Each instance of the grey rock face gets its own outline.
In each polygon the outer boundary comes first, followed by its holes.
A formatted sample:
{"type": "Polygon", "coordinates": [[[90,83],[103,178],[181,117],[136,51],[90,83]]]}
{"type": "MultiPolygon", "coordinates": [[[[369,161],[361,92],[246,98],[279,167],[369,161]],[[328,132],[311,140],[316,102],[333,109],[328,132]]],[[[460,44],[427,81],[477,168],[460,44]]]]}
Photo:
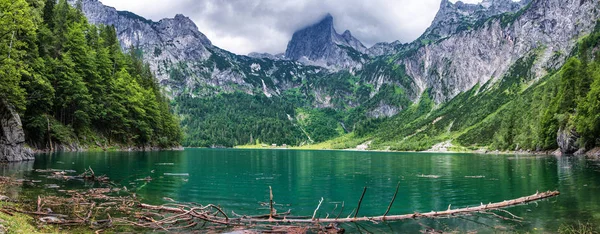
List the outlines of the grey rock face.
{"type": "MultiPolygon", "coordinates": [[[[143,18],[130,12],[117,11],[115,8],[103,5],[99,0],[82,0],[83,12],[91,23],[96,24],[113,25],[116,29],[121,46],[125,50],[132,46],[138,47],[142,50],[144,58],[169,96],[188,95],[193,97],[210,96],[220,93],[227,93],[239,91],[251,94],[264,93],[274,94],[297,86],[301,79],[319,72],[321,68],[305,66],[294,61],[284,60],[282,55],[253,54],[254,56],[239,56],[214,46],[189,18],[182,15],[177,15],[171,19],[165,19],[155,22],[143,18]],[[266,83],[264,87],[261,80],[266,83]]],[[[68,0],[70,4],[75,4],[76,0],[68,0]]]]}
{"type": "Polygon", "coordinates": [[[377,107],[368,113],[369,117],[374,118],[391,117],[397,114],[402,110],[397,107],[383,103],[380,103],[377,107]]]}
{"type": "MultiPolygon", "coordinates": [[[[462,31],[434,44],[424,45],[414,52],[394,62],[399,66],[404,66],[407,74],[412,78],[414,85],[409,91],[419,94],[431,87],[433,98],[436,103],[446,102],[460,93],[470,89],[477,84],[484,84],[493,79],[500,80],[519,59],[533,54],[537,55],[532,71],[534,80],[543,77],[549,69],[554,69],[563,64],[566,57],[574,48],[577,39],[593,30],[600,13],[598,1],[562,0],[535,0],[527,10],[510,22],[504,22],[500,19],[493,19],[475,29],[467,31],[462,31]]],[[[394,80],[387,76],[384,80],[394,80]]]]}
{"type": "MultiPolygon", "coordinates": [[[[115,27],[117,35],[123,49],[127,49],[133,46],[138,47],[144,51],[144,58],[155,72],[160,81],[168,80],[169,76],[169,70],[165,65],[177,64],[183,61],[190,61],[205,60],[209,58],[211,54],[208,49],[213,45],[205,35],[201,33],[191,19],[182,15],[177,15],[173,18],[160,20],[159,22],[154,22],[143,18],[130,12],[122,11],[118,11],[114,8],[103,5],[99,0],[83,0],[82,3],[84,13],[90,23],[95,24],[111,25],[115,27]]],[[[69,3],[75,4],[76,0],[69,0],[69,3]]]]}
{"type": "Polygon", "coordinates": [[[404,44],[399,41],[394,41],[396,42],[388,43],[384,42],[375,44],[370,48],[366,51],[370,56],[375,57],[385,55],[389,55],[397,53],[403,49],[404,48],[408,46],[408,44],[404,44]]]}
{"type": "Polygon", "coordinates": [[[515,13],[527,5],[531,0],[523,0],[519,2],[515,2],[511,0],[484,0],[483,2],[476,4],[469,4],[459,1],[454,4],[447,0],[442,0],[439,10],[431,25],[426,31],[421,38],[425,40],[435,40],[449,36],[461,31],[469,30],[472,26],[473,28],[477,23],[481,23],[493,16],[500,15],[506,13],[515,13]]]}
{"type": "Polygon", "coordinates": [[[19,116],[13,108],[4,100],[0,100],[0,162],[16,162],[34,160],[33,153],[30,149],[24,147],[25,139],[21,121],[19,116]]]}
{"type": "Polygon", "coordinates": [[[261,59],[279,60],[283,60],[286,59],[284,53],[275,54],[275,55],[267,53],[260,53],[254,52],[249,54],[248,53],[248,57],[256,58],[261,59]]]}
{"type": "Polygon", "coordinates": [[[532,0],[522,0],[518,3],[511,0],[486,0],[477,4],[470,4],[459,1],[453,4],[448,0],[442,0],[440,6],[439,10],[430,27],[415,42],[404,44],[398,41],[390,43],[378,43],[367,50],[368,54],[374,57],[379,56],[396,54],[416,47],[422,44],[429,44],[463,31],[469,31],[478,24],[482,24],[491,17],[498,16],[507,13],[515,13],[525,8],[532,0]]]}
{"type": "Polygon", "coordinates": [[[362,64],[366,62],[369,58],[365,54],[367,51],[366,47],[358,40],[352,36],[351,32],[347,30],[341,35],[337,33],[334,27],[333,17],[329,14],[318,23],[303,29],[295,32],[291,40],[288,44],[285,57],[289,59],[302,62],[311,65],[316,65],[336,69],[343,69],[360,68],[362,64]]]}
{"type": "Polygon", "coordinates": [[[579,147],[577,144],[577,142],[580,137],[574,130],[560,128],[557,134],[557,142],[560,148],[562,154],[573,154],[579,151],[579,147]]]}

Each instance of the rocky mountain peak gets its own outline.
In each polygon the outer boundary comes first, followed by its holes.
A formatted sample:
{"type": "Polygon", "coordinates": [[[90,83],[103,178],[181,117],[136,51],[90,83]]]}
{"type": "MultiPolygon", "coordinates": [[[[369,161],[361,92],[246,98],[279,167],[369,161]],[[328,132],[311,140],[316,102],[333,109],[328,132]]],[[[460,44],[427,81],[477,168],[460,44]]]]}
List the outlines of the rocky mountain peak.
{"type": "Polygon", "coordinates": [[[364,62],[362,58],[367,49],[359,40],[352,36],[351,32],[347,30],[341,35],[336,32],[334,25],[334,19],[331,14],[327,14],[317,23],[295,32],[291,40],[288,44],[285,57],[289,59],[299,61],[307,64],[339,69],[353,68],[359,66],[364,62]]]}
{"type": "Polygon", "coordinates": [[[334,20],[333,16],[329,13],[327,13],[317,25],[322,25],[333,28],[334,26],[333,27],[334,20]]]}
{"type": "Polygon", "coordinates": [[[204,46],[208,46],[212,45],[211,41],[203,34],[199,31],[195,23],[188,17],[181,14],[177,14],[174,18],[169,18],[161,20],[155,28],[164,33],[166,33],[174,37],[185,37],[190,36],[200,41],[204,46]]]}
{"type": "Polygon", "coordinates": [[[475,4],[465,3],[461,1],[453,3],[448,0],[441,0],[440,8],[433,21],[431,26],[426,31],[420,39],[432,40],[436,40],[447,37],[461,31],[467,30],[473,26],[478,22],[494,16],[506,13],[513,13],[518,11],[527,5],[532,0],[522,0],[518,2],[515,2],[511,0],[485,0],[480,3],[475,4]]]}
{"type": "Polygon", "coordinates": [[[342,37],[347,38],[351,38],[352,36],[351,32],[348,30],[346,30],[342,35],[342,37]]]}
{"type": "MultiPolygon", "coordinates": [[[[203,34],[198,29],[194,22],[188,17],[178,13],[174,18],[163,19],[158,22],[152,21],[128,11],[117,11],[115,8],[103,5],[99,0],[82,0],[82,9],[84,14],[92,24],[113,25],[115,28],[122,48],[128,48],[134,46],[144,51],[144,59],[149,63],[151,68],[156,72],[157,77],[161,82],[169,79],[169,71],[168,67],[181,61],[202,61],[208,59],[212,53],[208,50],[213,47],[211,41],[203,34]]],[[[69,4],[75,5],[77,0],[68,0],[69,4]]]]}

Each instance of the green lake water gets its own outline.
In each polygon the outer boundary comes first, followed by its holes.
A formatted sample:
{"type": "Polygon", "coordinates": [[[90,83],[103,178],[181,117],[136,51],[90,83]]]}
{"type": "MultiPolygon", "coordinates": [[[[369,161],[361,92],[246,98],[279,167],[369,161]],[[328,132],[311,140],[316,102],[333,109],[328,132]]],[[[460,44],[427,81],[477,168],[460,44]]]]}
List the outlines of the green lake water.
{"type": "MultiPolygon", "coordinates": [[[[506,209],[525,220],[520,223],[502,220],[479,214],[453,219],[415,220],[376,224],[370,223],[345,225],[345,229],[355,232],[390,233],[417,232],[429,226],[438,230],[463,232],[476,230],[481,233],[489,233],[498,231],[541,232],[556,232],[561,225],[579,223],[600,224],[600,162],[577,157],[531,156],[500,156],[469,154],[355,152],[348,151],[243,150],[223,149],[188,149],[178,152],[123,152],[39,154],[34,162],[0,166],[2,176],[17,176],[59,185],[58,189],[43,189],[44,194],[57,194],[59,189],[81,188],[90,186],[78,181],[63,182],[45,178],[34,169],[55,169],[74,170],[80,173],[90,166],[98,174],[105,174],[118,184],[136,192],[143,202],[155,204],[167,203],[165,197],[180,201],[222,205],[228,213],[256,215],[268,213],[268,208],[260,206],[260,202],[268,202],[269,186],[272,186],[277,210],[282,212],[292,209],[292,215],[311,216],[321,197],[325,199],[319,213],[320,217],[324,217],[334,209],[336,202],[345,202],[346,206],[343,217],[347,216],[356,206],[364,187],[368,188],[358,216],[376,216],[384,213],[399,181],[400,190],[390,214],[406,214],[436,210],[446,210],[450,204],[454,208],[479,205],[483,203],[497,202],[534,194],[538,191],[560,190],[561,196],[527,205],[506,209]],[[137,180],[148,176],[154,179],[150,182],[137,180]]],[[[15,190],[11,196],[31,197],[40,192],[40,187],[25,186],[15,190]]]]}

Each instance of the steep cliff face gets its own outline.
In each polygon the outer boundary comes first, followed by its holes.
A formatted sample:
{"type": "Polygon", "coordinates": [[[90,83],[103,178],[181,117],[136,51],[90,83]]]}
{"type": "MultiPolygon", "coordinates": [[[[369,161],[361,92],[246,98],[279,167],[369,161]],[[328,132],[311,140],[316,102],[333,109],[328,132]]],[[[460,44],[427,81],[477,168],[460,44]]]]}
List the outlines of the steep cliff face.
{"type": "Polygon", "coordinates": [[[288,59],[299,61],[306,64],[315,65],[331,68],[336,70],[343,69],[361,68],[361,65],[369,59],[365,54],[367,49],[360,41],[352,36],[351,32],[347,30],[341,35],[337,33],[334,27],[334,19],[329,13],[319,22],[301,30],[295,32],[291,40],[288,44],[285,56],[288,59]]]}
{"type": "Polygon", "coordinates": [[[469,30],[474,27],[477,23],[481,23],[493,16],[500,15],[506,13],[515,13],[527,6],[530,0],[522,0],[518,2],[515,2],[511,0],[484,0],[483,2],[476,4],[469,4],[459,1],[454,4],[447,0],[442,0],[439,10],[431,25],[426,31],[421,38],[425,40],[435,40],[447,37],[461,31],[469,30]]]}
{"type": "Polygon", "coordinates": [[[34,160],[33,154],[32,150],[25,147],[25,135],[23,131],[22,124],[19,116],[11,106],[3,100],[0,100],[0,162],[16,162],[34,160]]]}
{"type": "MultiPolygon", "coordinates": [[[[133,46],[141,50],[145,60],[150,66],[163,86],[171,97],[182,95],[189,95],[193,97],[203,97],[225,92],[229,93],[239,91],[251,94],[257,94],[276,95],[280,92],[300,84],[302,79],[320,72],[321,68],[303,65],[294,61],[286,60],[277,61],[283,55],[253,54],[249,56],[239,56],[214,46],[189,18],[182,15],[177,15],[173,18],[153,22],[130,12],[118,11],[112,7],[106,6],[97,0],[82,0],[83,12],[91,23],[109,25],[114,26],[123,49],[127,50],[133,46]]],[[[76,0],[69,0],[71,4],[75,5],[76,0]]]]}
{"type": "Polygon", "coordinates": [[[390,43],[378,43],[368,49],[368,54],[374,57],[378,56],[395,54],[410,50],[425,44],[431,44],[460,32],[465,31],[469,31],[493,17],[505,14],[506,17],[512,17],[520,11],[524,11],[532,0],[523,0],[516,2],[509,0],[485,0],[477,4],[470,4],[459,1],[453,4],[448,0],[442,0],[440,6],[439,10],[432,23],[418,39],[411,43],[402,43],[398,41],[390,43]]]}
{"type": "MultiPolygon", "coordinates": [[[[195,24],[188,18],[182,15],[177,15],[171,19],[165,19],[155,22],[143,18],[130,12],[122,11],[118,11],[114,8],[106,6],[97,0],[84,0],[82,3],[84,13],[87,17],[90,23],[97,24],[111,25],[115,26],[122,48],[127,49],[133,46],[141,49],[145,52],[144,57],[145,61],[149,62],[152,69],[157,72],[157,77],[164,83],[169,77],[169,71],[168,67],[183,61],[200,61],[208,59],[212,53],[208,50],[212,45],[210,40],[198,30],[195,24]]],[[[70,3],[75,4],[76,0],[69,0],[70,3]]]]}
{"type": "Polygon", "coordinates": [[[394,61],[396,65],[405,67],[406,73],[413,79],[414,94],[418,94],[430,88],[435,102],[440,103],[447,101],[478,84],[482,85],[493,79],[501,79],[516,61],[532,53],[538,54],[533,70],[536,79],[546,74],[548,70],[556,68],[563,63],[566,57],[572,50],[578,38],[592,31],[599,16],[598,1],[562,0],[536,0],[525,10],[516,15],[493,17],[471,30],[459,32],[450,37],[432,44],[425,45],[394,61]]]}

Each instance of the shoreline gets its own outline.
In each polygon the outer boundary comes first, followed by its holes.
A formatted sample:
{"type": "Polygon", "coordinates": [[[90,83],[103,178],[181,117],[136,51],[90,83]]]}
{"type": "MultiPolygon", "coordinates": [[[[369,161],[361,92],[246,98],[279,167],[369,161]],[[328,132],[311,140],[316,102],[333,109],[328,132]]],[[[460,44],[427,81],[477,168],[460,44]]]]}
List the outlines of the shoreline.
{"type": "MultiPolygon", "coordinates": [[[[577,156],[600,157],[600,147],[597,147],[588,151],[572,154],[563,154],[560,149],[544,151],[527,151],[523,150],[515,151],[498,151],[476,150],[463,150],[459,151],[447,150],[438,150],[416,151],[406,151],[384,150],[380,150],[358,149],[354,148],[348,149],[311,148],[293,147],[284,148],[282,147],[271,147],[249,146],[236,146],[228,149],[240,149],[263,150],[296,150],[319,151],[337,151],[360,152],[403,153],[439,153],[462,154],[471,154],[494,155],[527,155],[550,156],[577,156]]],[[[186,148],[202,148],[200,147],[183,147],[186,148]]]]}
{"type": "Polygon", "coordinates": [[[135,146],[121,146],[99,147],[88,147],[82,146],[70,147],[72,146],[66,147],[62,146],[57,150],[41,149],[37,149],[30,147],[26,147],[31,150],[32,150],[33,154],[44,154],[72,152],[148,152],[171,151],[182,151],[186,148],[179,146],[165,148],[153,146],[147,146],[141,147],[135,146]]]}

